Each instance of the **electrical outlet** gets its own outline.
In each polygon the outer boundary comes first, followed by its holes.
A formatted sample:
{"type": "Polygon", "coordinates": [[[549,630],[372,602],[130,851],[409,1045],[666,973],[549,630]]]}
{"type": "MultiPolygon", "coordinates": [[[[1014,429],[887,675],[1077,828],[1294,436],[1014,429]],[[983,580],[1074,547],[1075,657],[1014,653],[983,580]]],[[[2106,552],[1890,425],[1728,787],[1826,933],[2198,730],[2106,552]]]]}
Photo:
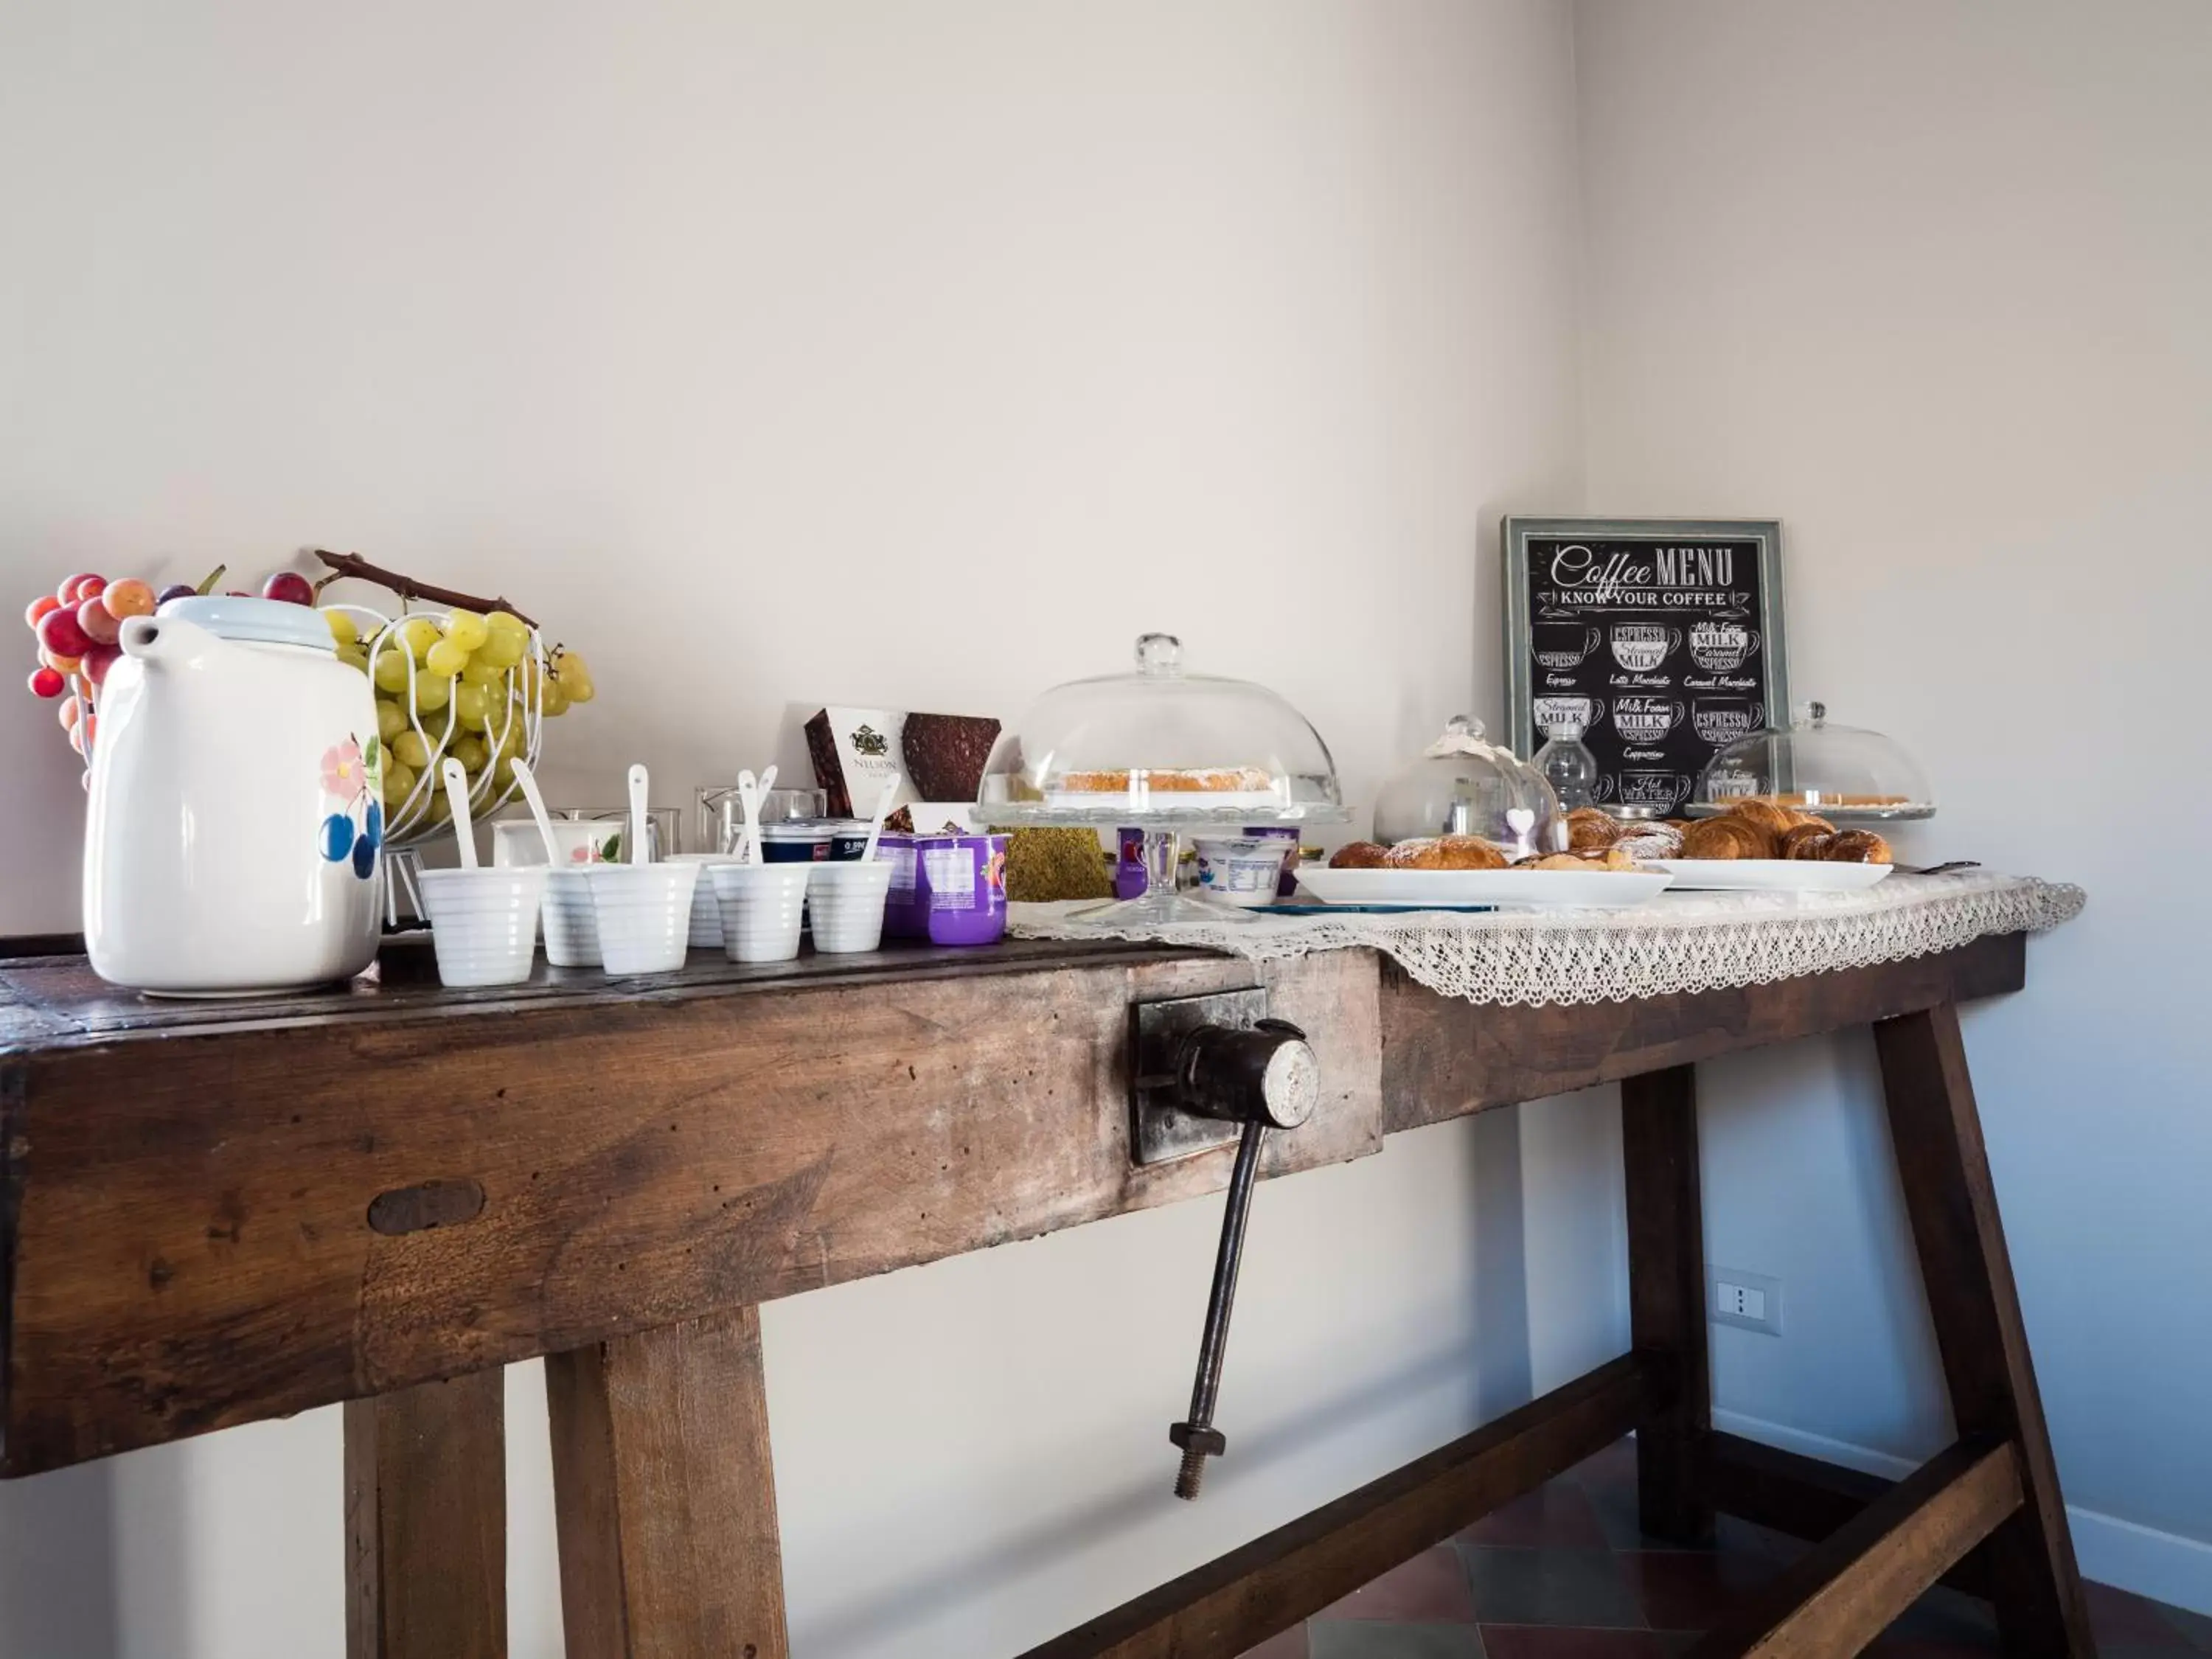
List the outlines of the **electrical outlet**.
{"type": "Polygon", "coordinates": [[[1780,1281],[1769,1276],[1709,1265],[1707,1288],[1709,1319],[1713,1322],[1735,1326],[1778,1337],[1782,1334],[1780,1281]]]}

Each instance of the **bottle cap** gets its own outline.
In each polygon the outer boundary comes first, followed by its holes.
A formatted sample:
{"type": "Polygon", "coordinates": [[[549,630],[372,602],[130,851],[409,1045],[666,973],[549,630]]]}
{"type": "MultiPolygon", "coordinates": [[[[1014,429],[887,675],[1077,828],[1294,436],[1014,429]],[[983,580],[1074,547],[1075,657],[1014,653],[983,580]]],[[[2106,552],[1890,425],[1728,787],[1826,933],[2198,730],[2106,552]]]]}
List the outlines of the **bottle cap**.
{"type": "Polygon", "coordinates": [[[1547,725],[1544,729],[1547,739],[1562,741],[1578,741],[1584,729],[1578,722],[1563,721],[1547,725]]]}

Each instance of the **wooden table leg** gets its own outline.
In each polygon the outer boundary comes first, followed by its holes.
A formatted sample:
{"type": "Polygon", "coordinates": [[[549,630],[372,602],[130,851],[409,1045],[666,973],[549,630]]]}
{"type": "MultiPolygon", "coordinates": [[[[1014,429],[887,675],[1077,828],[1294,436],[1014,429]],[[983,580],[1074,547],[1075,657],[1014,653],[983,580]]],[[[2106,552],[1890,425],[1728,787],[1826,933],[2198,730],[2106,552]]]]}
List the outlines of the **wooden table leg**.
{"type": "Polygon", "coordinates": [[[2067,1519],[2033,1372],[1954,1006],[1948,1004],[1877,1024],[1875,1030],[1899,1172],[1958,1432],[2016,1442],[2025,1503],[1988,1541],[1994,1601],[2005,1651],[2045,1659],[2094,1654],[2067,1519]]]}
{"type": "Polygon", "coordinates": [[[1621,1083],[1632,1346],[1662,1361],[1662,1404],[1640,1425],[1638,1435],[1640,1526],[1650,1535],[1686,1544],[1705,1543],[1713,1536],[1714,1512],[1706,1471],[1711,1424],[1694,1067],[1685,1065],[1632,1077],[1621,1083]]]}
{"type": "Polygon", "coordinates": [[[546,1361],[564,1617],[569,1659],[788,1659],[780,1552],[757,1309],[748,1306],[548,1358],[546,1361]]]}
{"type": "Polygon", "coordinates": [[[348,1547],[347,1654],[352,1659],[500,1659],[507,1653],[504,1376],[496,1369],[347,1403],[343,1409],[348,1547]]]}

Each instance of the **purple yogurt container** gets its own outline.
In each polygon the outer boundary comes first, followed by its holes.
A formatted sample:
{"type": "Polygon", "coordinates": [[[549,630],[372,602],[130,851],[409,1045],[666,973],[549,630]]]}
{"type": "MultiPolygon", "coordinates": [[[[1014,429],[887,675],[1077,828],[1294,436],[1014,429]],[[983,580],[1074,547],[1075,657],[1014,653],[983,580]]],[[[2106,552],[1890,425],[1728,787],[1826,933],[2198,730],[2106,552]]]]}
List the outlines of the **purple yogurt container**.
{"type": "Polygon", "coordinates": [[[928,911],[919,885],[920,864],[915,836],[887,831],[878,842],[878,856],[892,866],[884,924],[884,936],[896,939],[917,939],[928,938],[928,911]]]}
{"type": "Polygon", "coordinates": [[[1004,937],[1007,917],[1004,870],[1008,838],[1001,834],[924,836],[915,839],[916,905],[922,914],[927,937],[934,944],[947,945],[981,945],[996,943],[1004,937]]]}

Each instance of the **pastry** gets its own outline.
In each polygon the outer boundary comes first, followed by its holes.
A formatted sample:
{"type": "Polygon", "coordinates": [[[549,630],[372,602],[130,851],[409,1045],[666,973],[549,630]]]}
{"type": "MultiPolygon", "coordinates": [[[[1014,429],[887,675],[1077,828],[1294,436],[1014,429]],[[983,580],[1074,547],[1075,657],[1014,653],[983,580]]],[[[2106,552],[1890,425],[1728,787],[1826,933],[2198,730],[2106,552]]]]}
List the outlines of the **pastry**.
{"type": "Polygon", "coordinates": [[[1744,797],[1738,799],[1788,807],[1808,807],[1816,805],[1827,807],[1874,809],[1908,806],[1913,804],[1907,796],[1890,794],[1844,794],[1802,791],[1744,797]]]}
{"type": "Polygon", "coordinates": [[[1817,823],[1808,822],[1794,825],[1781,836],[1778,848],[1778,855],[1786,860],[1816,860],[1826,856],[1824,848],[1834,837],[1833,830],[1817,823]]]}
{"type": "Polygon", "coordinates": [[[1015,830],[1009,836],[1003,875],[1008,898],[1020,902],[1114,897],[1110,870],[1094,830],[1074,828],[1025,828],[1015,830]]]}
{"type": "Polygon", "coordinates": [[[1602,850],[1620,838],[1623,827],[1615,820],[1596,807],[1577,807],[1566,813],[1565,823],[1569,836],[1568,851],[1602,850]]]}
{"type": "Polygon", "coordinates": [[[1508,865],[1504,854],[1489,842],[1477,836],[1449,835],[1401,842],[1391,848],[1386,856],[1386,867],[1402,869],[1474,871],[1504,869],[1508,865]]]}
{"type": "Polygon", "coordinates": [[[1755,823],[1734,812],[1697,823],[1683,833],[1681,856],[1686,859],[1765,859],[1775,856],[1775,837],[1755,823]]]}
{"type": "Polygon", "coordinates": [[[1683,829],[1665,822],[1642,822],[1625,826],[1621,836],[1613,845],[1613,849],[1625,852],[1632,860],[1658,861],[1682,857],[1683,829]]]}
{"type": "Polygon", "coordinates": [[[1384,867],[1389,850],[1378,843],[1369,841],[1359,841],[1350,843],[1336,851],[1328,860],[1329,867],[1334,869],[1372,869],[1384,867]]]}
{"type": "MultiPolygon", "coordinates": [[[[1778,844],[1781,836],[1797,823],[1796,816],[1785,808],[1761,799],[1747,799],[1735,803],[1725,816],[1749,823],[1765,833],[1771,842],[1778,844]]],[[[1760,856],[1777,856],[1773,851],[1760,856]]]]}
{"type": "Polygon", "coordinates": [[[1894,861],[1890,846],[1881,836],[1864,830],[1849,830],[1834,833],[1817,855],[1826,860],[1889,865],[1894,861]]]}
{"type": "Polygon", "coordinates": [[[1059,788],[1066,793],[1079,794],[1125,794],[1136,787],[1157,793],[1267,793],[1273,783],[1269,773],[1258,768],[1241,768],[1146,769],[1071,772],[1060,778],[1059,788]]]}
{"type": "Polygon", "coordinates": [[[1602,871],[1634,872],[1637,868],[1636,860],[1623,846],[1617,845],[1595,853],[1561,852],[1526,859],[1512,866],[1513,869],[1533,871],[1565,871],[1585,872],[1602,871]]]}

